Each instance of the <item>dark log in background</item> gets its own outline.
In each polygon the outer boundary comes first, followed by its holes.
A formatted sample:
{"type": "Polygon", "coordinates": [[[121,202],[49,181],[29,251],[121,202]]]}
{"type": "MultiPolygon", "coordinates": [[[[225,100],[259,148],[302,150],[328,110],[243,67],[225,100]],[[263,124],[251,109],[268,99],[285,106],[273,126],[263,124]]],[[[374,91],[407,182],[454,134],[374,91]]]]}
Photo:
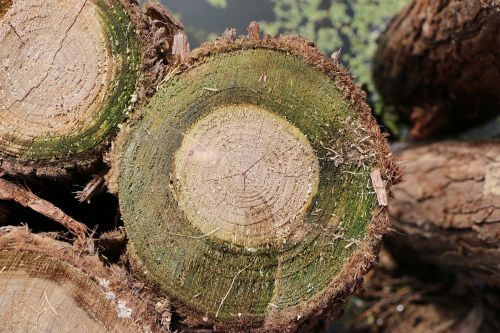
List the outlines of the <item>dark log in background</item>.
{"type": "Polygon", "coordinates": [[[405,120],[411,120],[413,125],[412,136],[422,139],[443,135],[443,131],[456,132],[492,117],[500,113],[500,96],[498,88],[500,84],[500,0],[415,0],[409,6],[393,19],[380,39],[379,47],[375,55],[373,72],[377,87],[387,103],[395,106],[405,120]]]}

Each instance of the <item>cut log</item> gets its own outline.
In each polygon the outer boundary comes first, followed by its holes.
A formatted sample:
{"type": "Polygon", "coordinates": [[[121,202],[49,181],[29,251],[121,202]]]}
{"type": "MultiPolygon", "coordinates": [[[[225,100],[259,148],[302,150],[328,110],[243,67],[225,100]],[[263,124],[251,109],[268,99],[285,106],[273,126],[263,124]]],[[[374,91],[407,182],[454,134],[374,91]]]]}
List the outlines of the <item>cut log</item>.
{"type": "Polygon", "coordinates": [[[159,69],[154,68],[158,55],[151,40],[153,31],[148,31],[151,21],[144,17],[138,4],[132,0],[17,0],[1,2],[2,14],[0,21],[0,129],[0,172],[15,176],[32,175],[57,177],[92,169],[123,121],[136,104],[141,101],[159,69]]]}
{"type": "Polygon", "coordinates": [[[471,143],[445,142],[403,151],[399,158],[407,163],[405,175],[406,181],[394,189],[395,200],[391,202],[390,216],[392,224],[401,234],[392,234],[388,240],[403,257],[420,259],[426,262],[435,264],[442,268],[451,270],[491,285],[500,286],[500,143],[471,143]]]}
{"type": "Polygon", "coordinates": [[[2,228],[0,232],[0,293],[2,297],[0,304],[0,318],[2,325],[2,331],[9,332],[149,332],[160,329],[155,323],[154,303],[148,295],[140,291],[132,291],[132,282],[121,269],[114,267],[105,268],[95,256],[82,256],[74,252],[69,245],[45,236],[30,234],[27,229],[13,228],[8,229],[2,228]]]}
{"type": "Polygon", "coordinates": [[[289,332],[312,323],[320,316],[327,321],[337,317],[347,296],[351,294],[375,261],[377,245],[387,226],[386,208],[378,204],[377,193],[382,198],[399,176],[384,138],[371,115],[362,90],[355,86],[345,70],[321,55],[313,45],[298,37],[260,38],[254,24],[250,36],[236,39],[230,34],[195,51],[142,110],[142,118],[118,137],[110,183],[119,196],[121,209],[129,237],[129,250],[134,268],[156,283],[172,297],[179,312],[192,325],[230,331],[289,332]],[[376,192],[370,180],[373,173],[378,185],[376,192]]]}
{"type": "Polygon", "coordinates": [[[374,63],[374,75],[377,87],[383,96],[386,102],[396,106],[404,118],[413,122],[413,137],[424,139],[443,133],[443,130],[468,128],[499,113],[500,105],[500,95],[497,90],[500,83],[500,0],[414,0],[411,5],[394,18],[380,40],[374,63]]]}

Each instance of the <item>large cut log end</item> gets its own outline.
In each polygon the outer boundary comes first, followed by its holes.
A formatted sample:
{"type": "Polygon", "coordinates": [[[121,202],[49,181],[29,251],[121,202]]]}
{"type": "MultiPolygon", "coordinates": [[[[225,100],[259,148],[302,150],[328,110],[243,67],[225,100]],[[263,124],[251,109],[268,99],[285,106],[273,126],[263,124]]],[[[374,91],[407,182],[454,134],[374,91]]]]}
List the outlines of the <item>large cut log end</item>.
{"type": "Polygon", "coordinates": [[[386,143],[365,102],[363,92],[355,86],[346,71],[319,54],[316,48],[299,37],[260,38],[254,28],[250,36],[237,39],[227,36],[196,51],[161,88],[142,111],[142,118],[121,134],[114,157],[111,181],[118,193],[122,212],[130,240],[130,251],[134,266],[174,298],[181,315],[189,317],[192,326],[207,326],[233,331],[253,329],[257,332],[288,332],[321,318],[327,320],[339,315],[345,300],[375,261],[377,244],[387,227],[386,198],[390,185],[400,178],[386,143]]]}

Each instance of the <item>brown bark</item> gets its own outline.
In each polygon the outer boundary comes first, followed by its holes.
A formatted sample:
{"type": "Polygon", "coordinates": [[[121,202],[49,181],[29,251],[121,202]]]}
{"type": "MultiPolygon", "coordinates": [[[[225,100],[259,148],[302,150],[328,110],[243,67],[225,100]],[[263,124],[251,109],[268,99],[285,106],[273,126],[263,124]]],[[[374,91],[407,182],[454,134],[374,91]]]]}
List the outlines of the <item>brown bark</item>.
{"type": "Polygon", "coordinates": [[[500,81],[500,0],[414,0],[411,5],[394,18],[381,38],[375,58],[374,75],[377,87],[387,102],[396,106],[405,119],[413,121],[412,134],[418,138],[426,138],[438,134],[442,129],[464,128],[498,113],[500,102],[498,88],[500,81]]]}
{"type": "Polygon", "coordinates": [[[469,143],[445,142],[419,148],[409,149],[401,153],[399,158],[406,163],[406,181],[393,189],[395,198],[391,204],[390,213],[393,225],[402,234],[394,234],[388,241],[397,248],[396,252],[410,254],[405,256],[411,260],[419,258],[426,262],[435,264],[442,268],[452,270],[478,281],[500,287],[500,143],[469,143]]]}

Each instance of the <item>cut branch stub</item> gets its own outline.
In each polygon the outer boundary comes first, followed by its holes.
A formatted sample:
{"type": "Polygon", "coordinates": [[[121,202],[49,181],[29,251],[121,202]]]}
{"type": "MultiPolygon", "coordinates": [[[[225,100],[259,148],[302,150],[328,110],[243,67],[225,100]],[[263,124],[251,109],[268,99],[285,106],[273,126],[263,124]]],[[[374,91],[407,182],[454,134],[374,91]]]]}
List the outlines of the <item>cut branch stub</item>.
{"type": "Polygon", "coordinates": [[[259,331],[291,331],[313,317],[335,317],[341,310],[344,300],[374,262],[376,245],[387,226],[386,210],[378,206],[370,175],[373,169],[380,169],[387,187],[398,177],[385,141],[364,100],[364,94],[353,84],[346,71],[319,54],[316,48],[297,37],[235,39],[228,37],[202,47],[166,82],[143,110],[143,117],[120,136],[111,179],[118,192],[135,264],[175,299],[182,314],[196,314],[221,328],[237,330],[242,327],[259,331]]]}
{"type": "Polygon", "coordinates": [[[60,174],[71,168],[83,169],[91,165],[99,151],[105,147],[136,100],[141,67],[141,46],[138,36],[141,19],[139,6],[135,2],[114,0],[69,0],[65,1],[47,0],[16,0],[9,6],[1,6],[7,11],[0,19],[0,130],[0,170],[10,174],[27,174],[35,171],[40,174],[60,174]]]}
{"type": "Polygon", "coordinates": [[[130,282],[124,273],[115,268],[107,268],[95,257],[85,256],[75,253],[69,245],[45,236],[30,234],[26,229],[14,228],[8,230],[0,228],[0,293],[2,297],[0,304],[0,320],[2,324],[2,331],[9,332],[118,332],[150,332],[158,329],[154,322],[154,314],[148,314],[148,306],[152,307],[152,299],[142,293],[132,292],[128,286],[130,282]],[[140,296],[140,302],[136,299],[140,296]]]}

